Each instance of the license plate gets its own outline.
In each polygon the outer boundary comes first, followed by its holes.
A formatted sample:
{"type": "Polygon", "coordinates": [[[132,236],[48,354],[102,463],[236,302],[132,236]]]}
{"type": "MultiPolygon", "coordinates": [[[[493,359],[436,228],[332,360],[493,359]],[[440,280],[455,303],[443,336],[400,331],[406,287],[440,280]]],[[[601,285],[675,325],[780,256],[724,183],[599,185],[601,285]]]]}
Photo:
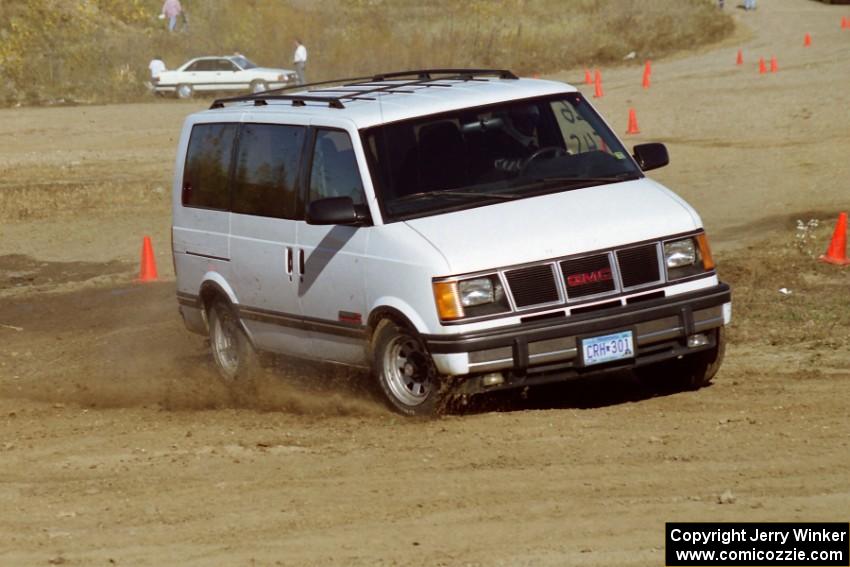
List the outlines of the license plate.
{"type": "Polygon", "coordinates": [[[612,361],[630,358],[634,357],[634,353],[633,336],[632,331],[625,331],[607,335],[583,339],[581,343],[584,365],[586,366],[605,363],[612,361]]]}

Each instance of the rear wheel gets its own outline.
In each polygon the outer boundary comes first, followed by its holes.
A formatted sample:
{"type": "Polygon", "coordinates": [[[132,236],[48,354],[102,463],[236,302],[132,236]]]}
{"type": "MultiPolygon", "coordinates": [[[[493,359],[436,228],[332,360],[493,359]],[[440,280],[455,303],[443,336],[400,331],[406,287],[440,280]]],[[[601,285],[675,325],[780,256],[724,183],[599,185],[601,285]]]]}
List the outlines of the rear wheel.
{"type": "Polygon", "coordinates": [[[389,320],[385,320],[379,324],[373,336],[372,361],[373,370],[383,394],[392,409],[409,416],[430,416],[437,413],[439,405],[441,381],[430,355],[420,338],[412,331],[400,326],[389,320]]]}
{"type": "Polygon", "coordinates": [[[193,89],[191,85],[185,84],[181,84],[177,86],[176,91],[177,97],[181,99],[188,99],[192,98],[193,94],[193,89]]]}
{"type": "Polygon", "coordinates": [[[686,356],[680,359],[676,359],[635,369],[634,374],[641,383],[655,390],[670,391],[697,390],[710,384],[720,368],[725,355],[725,328],[721,327],[715,330],[715,344],[713,348],[686,356]]]}
{"type": "Polygon", "coordinates": [[[256,371],[258,366],[258,358],[250,341],[241,326],[235,313],[229,304],[221,300],[215,300],[208,313],[210,343],[213,359],[219,373],[227,383],[247,382],[256,371]]]}

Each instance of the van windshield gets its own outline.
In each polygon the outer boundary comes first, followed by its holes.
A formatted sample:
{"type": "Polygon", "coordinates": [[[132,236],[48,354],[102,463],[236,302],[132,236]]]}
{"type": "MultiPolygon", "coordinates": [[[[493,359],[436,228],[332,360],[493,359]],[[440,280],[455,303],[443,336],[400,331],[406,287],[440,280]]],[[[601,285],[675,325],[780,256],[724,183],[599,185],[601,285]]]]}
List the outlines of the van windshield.
{"type": "Polygon", "coordinates": [[[512,200],[642,177],[641,172],[622,145],[579,92],[560,95],[514,101],[503,104],[464,109],[365,129],[362,134],[374,183],[386,223],[512,200]]]}

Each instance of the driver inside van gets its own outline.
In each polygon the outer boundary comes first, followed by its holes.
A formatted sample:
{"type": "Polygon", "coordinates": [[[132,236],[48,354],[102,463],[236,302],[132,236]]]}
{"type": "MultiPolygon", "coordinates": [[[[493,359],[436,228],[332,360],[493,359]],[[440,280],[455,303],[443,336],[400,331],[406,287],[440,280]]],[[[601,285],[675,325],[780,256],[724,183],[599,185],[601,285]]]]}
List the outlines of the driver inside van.
{"type": "Polygon", "coordinates": [[[537,127],[540,121],[540,111],[537,105],[532,104],[528,105],[515,106],[501,116],[502,121],[500,147],[500,152],[503,156],[494,159],[494,168],[500,171],[511,173],[518,173],[530,155],[539,149],[537,127]]]}

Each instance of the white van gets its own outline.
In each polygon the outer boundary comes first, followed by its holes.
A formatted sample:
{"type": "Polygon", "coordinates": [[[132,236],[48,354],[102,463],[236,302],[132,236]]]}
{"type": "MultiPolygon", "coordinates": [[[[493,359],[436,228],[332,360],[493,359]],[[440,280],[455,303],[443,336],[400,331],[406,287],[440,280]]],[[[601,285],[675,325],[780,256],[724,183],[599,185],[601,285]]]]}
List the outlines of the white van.
{"type": "Polygon", "coordinates": [[[179,143],[173,194],[173,248],[180,312],[189,330],[209,335],[214,362],[226,380],[241,380],[253,370],[258,350],[371,369],[392,408],[409,415],[433,414],[447,396],[539,384],[628,367],[647,380],[672,381],[685,389],[707,385],[719,368],[724,352],[724,326],[731,321],[730,287],[719,282],[699,215],[683,200],[642,173],[669,163],[663,144],[641,144],[631,154],[577,89],[559,82],[518,78],[509,71],[451,69],[404,72],[311,85],[301,92],[273,91],[214,101],[210,109],[187,117],[179,143]]]}

